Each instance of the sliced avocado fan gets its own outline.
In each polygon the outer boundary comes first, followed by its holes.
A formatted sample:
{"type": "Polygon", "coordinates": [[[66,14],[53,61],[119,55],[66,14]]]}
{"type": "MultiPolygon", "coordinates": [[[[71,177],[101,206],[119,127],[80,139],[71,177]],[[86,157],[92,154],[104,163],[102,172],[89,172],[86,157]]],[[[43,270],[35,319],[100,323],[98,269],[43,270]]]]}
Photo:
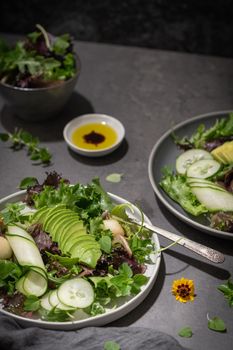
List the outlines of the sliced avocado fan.
{"type": "Polygon", "coordinates": [[[94,268],[96,267],[97,262],[101,255],[100,245],[92,235],[88,234],[82,220],[79,220],[78,214],[62,205],[58,205],[50,208],[46,207],[40,208],[32,217],[32,223],[41,223],[43,230],[49,234],[53,241],[58,243],[59,248],[63,254],[68,254],[72,258],[78,258],[79,262],[94,268]]]}

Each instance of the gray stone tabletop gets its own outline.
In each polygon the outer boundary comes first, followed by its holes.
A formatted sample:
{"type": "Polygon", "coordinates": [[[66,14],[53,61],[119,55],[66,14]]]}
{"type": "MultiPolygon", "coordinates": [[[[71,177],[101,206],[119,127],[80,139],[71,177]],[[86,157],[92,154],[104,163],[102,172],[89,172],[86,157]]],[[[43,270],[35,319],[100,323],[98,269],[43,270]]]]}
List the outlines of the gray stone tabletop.
{"type": "MultiPolygon", "coordinates": [[[[149,155],[153,146],[160,136],[173,125],[197,115],[213,111],[233,109],[233,59],[228,59],[147,49],[78,42],[76,48],[82,63],[82,70],[75,92],[63,112],[52,120],[35,124],[19,120],[0,99],[0,131],[13,131],[15,127],[21,127],[39,137],[43,146],[47,146],[53,155],[52,165],[45,168],[33,165],[24,151],[14,152],[6,144],[0,143],[0,198],[13,193],[23,177],[34,176],[41,180],[45,177],[45,172],[55,170],[72,181],[86,183],[97,175],[106,189],[134,203],[138,202],[154,224],[224,252],[226,258],[224,264],[216,265],[176,245],[163,253],[159,274],[154,286],[148,297],[134,310],[126,316],[110,324],[114,326],[141,326],[163,331],[175,337],[185,347],[189,349],[232,350],[233,336],[233,311],[228,305],[222,294],[217,290],[217,286],[228,279],[233,272],[233,242],[209,236],[184,224],[166,210],[156,199],[149,181],[147,168],[149,155]],[[117,118],[125,125],[126,137],[120,148],[110,155],[96,159],[79,156],[68,149],[62,134],[63,127],[71,119],[79,115],[92,112],[109,114],[117,118]],[[171,293],[172,281],[182,277],[194,280],[197,295],[194,301],[186,304],[179,303],[171,293]],[[209,330],[207,326],[207,314],[211,317],[217,316],[223,318],[227,326],[227,332],[223,334],[209,330]],[[194,334],[191,339],[180,338],[177,333],[184,326],[191,326],[194,334]],[[121,182],[116,184],[105,181],[107,174],[119,172],[124,174],[121,182]]],[[[165,246],[170,243],[163,238],[159,238],[161,245],[165,246]]]]}

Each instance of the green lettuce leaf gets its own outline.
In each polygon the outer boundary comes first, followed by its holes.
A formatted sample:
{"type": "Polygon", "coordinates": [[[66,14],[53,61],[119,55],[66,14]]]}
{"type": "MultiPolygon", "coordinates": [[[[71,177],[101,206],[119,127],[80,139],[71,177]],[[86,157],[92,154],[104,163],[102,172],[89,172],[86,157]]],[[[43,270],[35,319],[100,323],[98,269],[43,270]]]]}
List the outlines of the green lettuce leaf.
{"type": "Polygon", "coordinates": [[[208,212],[208,210],[197,200],[196,196],[192,193],[190,188],[186,181],[186,177],[182,175],[174,174],[168,169],[164,169],[164,175],[160,183],[160,185],[165,192],[175,201],[180,204],[183,209],[189,213],[195,216],[208,212]]]}
{"type": "Polygon", "coordinates": [[[11,261],[7,260],[0,260],[0,288],[4,287],[5,288],[6,288],[8,294],[12,295],[15,289],[15,284],[19,279],[22,276],[23,272],[19,265],[11,261]]]}
{"type": "Polygon", "coordinates": [[[205,144],[206,141],[217,139],[224,137],[229,137],[233,135],[233,113],[230,113],[228,117],[229,118],[225,118],[217,119],[215,123],[212,127],[206,129],[205,125],[204,124],[200,124],[197,129],[190,137],[186,136],[182,138],[180,138],[174,134],[172,135],[174,140],[176,144],[184,147],[199,148],[203,148],[205,144]]]}

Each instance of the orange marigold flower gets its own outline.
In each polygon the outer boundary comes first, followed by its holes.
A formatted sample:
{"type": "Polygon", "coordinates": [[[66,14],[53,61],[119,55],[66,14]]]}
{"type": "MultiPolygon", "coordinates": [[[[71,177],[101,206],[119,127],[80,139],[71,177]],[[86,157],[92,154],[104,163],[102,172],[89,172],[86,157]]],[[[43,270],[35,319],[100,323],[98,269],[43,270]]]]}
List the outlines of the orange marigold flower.
{"type": "Polygon", "coordinates": [[[176,280],[173,282],[172,289],[172,294],[177,298],[175,299],[179,301],[185,303],[188,301],[193,301],[195,296],[194,291],[194,285],[193,280],[186,279],[182,277],[180,280],[176,280]]]}

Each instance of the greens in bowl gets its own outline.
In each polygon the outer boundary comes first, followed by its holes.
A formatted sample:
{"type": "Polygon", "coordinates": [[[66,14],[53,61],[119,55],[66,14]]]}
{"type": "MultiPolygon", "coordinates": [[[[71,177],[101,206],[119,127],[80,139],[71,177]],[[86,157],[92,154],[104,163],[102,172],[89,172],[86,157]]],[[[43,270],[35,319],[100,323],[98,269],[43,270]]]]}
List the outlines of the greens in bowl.
{"type": "Polygon", "coordinates": [[[207,218],[210,228],[214,230],[232,233],[233,231],[233,150],[233,113],[229,113],[228,116],[216,119],[208,128],[204,123],[200,124],[194,132],[189,136],[172,134],[174,143],[182,150],[175,159],[174,171],[167,167],[163,168],[163,175],[160,181],[160,186],[170,198],[176,202],[188,213],[195,217],[205,216],[207,218]]]}
{"type": "Polygon", "coordinates": [[[56,37],[46,31],[41,25],[37,24],[35,31],[30,33],[22,40],[17,41],[15,45],[11,47],[2,39],[0,37],[0,82],[9,85],[20,88],[43,88],[59,84],[75,76],[78,68],[76,65],[76,56],[73,47],[72,39],[69,34],[64,34],[56,37]]]}
{"type": "MultiPolygon", "coordinates": [[[[131,213],[136,219],[140,219],[141,213],[135,206],[116,196],[106,193],[100,184],[99,179],[94,179],[89,185],[76,184],[71,186],[68,180],[54,172],[47,175],[43,184],[39,184],[37,180],[23,191],[1,202],[1,248],[0,273],[1,311],[11,315],[23,323],[28,324],[35,323],[43,327],[59,329],[69,329],[82,327],[86,325],[97,325],[104,324],[124,315],[138,305],[150,291],[156,278],[160,260],[156,253],[159,248],[159,243],[156,235],[129,219],[127,212],[131,213]]],[[[149,220],[144,216],[145,221],[149,220]]]]}

